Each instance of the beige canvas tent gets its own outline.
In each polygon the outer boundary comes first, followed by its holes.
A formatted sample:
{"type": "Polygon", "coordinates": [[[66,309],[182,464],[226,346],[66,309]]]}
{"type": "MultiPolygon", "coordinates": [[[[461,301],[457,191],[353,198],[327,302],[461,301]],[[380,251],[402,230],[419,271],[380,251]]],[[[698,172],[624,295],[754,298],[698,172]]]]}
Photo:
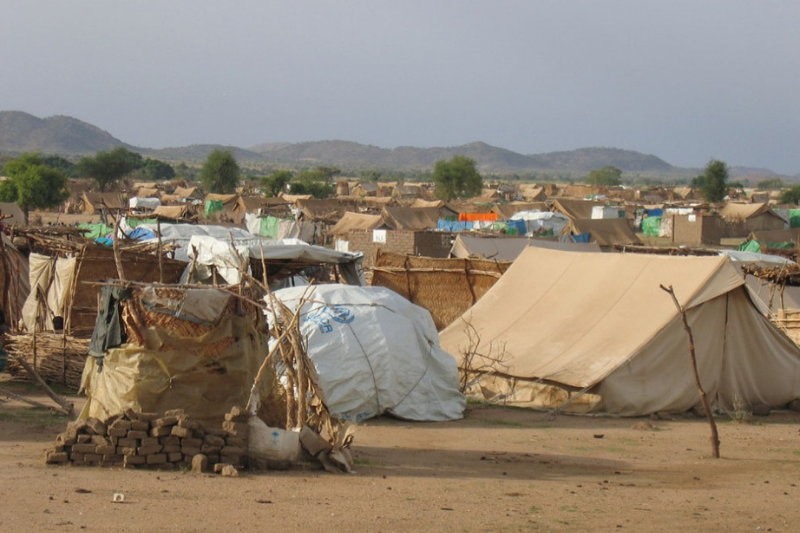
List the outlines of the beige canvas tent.
{"type": "Polygon", "coordinates": [[[564,234],[569,235],[574,235],[589,234],[589,242],[596,242],[598,245],[608,247],[618,244],[640,244],[640,241],[631,228],[629,221],[625,218],[615,218],[613,219],[573,219],[564,229],[564,234]]]}
{"type": "Polygon", "coordinates": [[[727,257],[679,257],[650,255],[565,252],[528,247],[485,296],[440,334],[441,345],[464,365],[463,353],[473,349],[479,354],[471,366],[488,368],[490,362],[480,356],[504,354],[501,365],[494,364],[496,376],[485,375],[476,382],[485,397],[500,397],[523,405],[553,408],[569,402],[568,409],[636,416],[660,411],[685,412],[699,403],[688,354],[688,343],[679,315],[669,295],[659,287],[672,285],[692,328],[702,383],[713,406],[731,410],[736,397],[751,405],[782,406],[800,396],[800,349],[756,310],[744,286],[743,278],[727,257]],[[480,345],[470,347],[466,324],[477,330],[480,345]]]}

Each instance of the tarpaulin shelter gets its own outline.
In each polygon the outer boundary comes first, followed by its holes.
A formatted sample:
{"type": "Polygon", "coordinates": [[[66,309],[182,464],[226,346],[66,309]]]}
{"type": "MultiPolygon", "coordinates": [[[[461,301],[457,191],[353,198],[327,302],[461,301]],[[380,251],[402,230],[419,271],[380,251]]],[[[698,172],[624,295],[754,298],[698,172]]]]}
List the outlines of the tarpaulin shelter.
{"type": "Polygon", "coordinates": [[[395,207],[385,206],[381,213],[386,226],[394,230],[417,230],[436,229],[440,216],[440,208],[434,207],[417,208],[403,207],[395,207]]]}
{"type": "Polygon", "coordinates": [[[741,204],[729,202],[720,210],[719,214],[730,224],[738,224],[740,229],[731,228],[732,236],[742,236],[754,231],[763,231],[780,230],[787,226],[787,222],[771,209],[769,205],[765,203],[741,204]]]}
{"type": "Polygon", "coordinates": [[[574,199],[561,198],[553,199],[553,210],[560,213],[573,220],[578,219],[591,219],[594,206],[605,206],[604,202],[574,199]]]}
{"type": "Polygon", "coordinates": [[[595,242],[602,247],[608,247],[619,244],[639,244],[640,241],[631,228],[630,223],[626,218],[618,218],[614,219],[574,219],[562,230],[563,234],[570,235],[574,237],[581,235],[588,237],[582,242],[595,242]]]}
{"type": "Polygon", "coordinates": [[[170,409],[182,409],[191,417],[210,424],[221,422],[226,411],[235,405],[245,405],[266,349],[266,338],[260,309],[240,303],[229,293],[212,288],[204,289],[157,286],[138,286],[126,289],[121,286],[105,286],[103,296],[109,313],[99,317],[84,370],[81,387],[88,397],[80,416],[104,419],[127,408],[142,412],[163,412],[170,409]]]}
{"type": "Polygon", "coordinates": [[[385,223],[383,217],[379,215],[364,214],[351,212],[346,212],[336,224],[328,230],[328,234],[336,236],[345,235],[352,231],[368,231],[385,227],[385,223]]]}
{"type": "MultiPolygon", "coordinates": [[[[282,289],[272,294],[294,313],[300,311],[301,331],[307,340],[307,352],[316,369],[319,384],[330,412],[336,417],[357,422],[386,413],[403,419],[423,421],[442,421],[462,418],[466,401],[459,389],[458,370],[452,357],[440,348],[437,333],[429,313],[389,290],[381,287],[356,287],[340,285],[319,285],[308,294],[305,287],[282,289]]],[[[272,321],[274,314],[267,310],[267,321],[272,321]]]]}
{"type": "Polygon", "coordinates": [[[97,193],[83,192],[81,195],[81,208],[83,213],[89,215],[98,213],[101,211],[124,211],[128,208],[120,194],[111,192],[105,193],[97,193]]]}
{"type": "Polygon", "coordinates": [[[530,239],[522,237],[510,237],[488,236],[484,237],[462,234],[458,234],[454,242],[450,252],[450,258],[479,258],[502,261],[513,261],[529,243],[530,239]]]}
{"type": "MultiPolygon", "coordinates": [[[[441,333],[442,347],[464,364],[463,352],[472,351],[482,354],[501,352],[506,356],[493,375],[487,374],[477,382],[486,397],[502,397],[521,404],[551,408],[570,402],[567,409],[637,416],[660,411],[685,412],[700,403],[688,354],[688,342],[677,308],[661,286],[672,286],[692,328],[701,382],[713,407],[730,410],[739,399],[747,405],[782,406],[800,397],[800,349],[757,310],[744,285],[743,277],[727,257],[680,257],[656,255],[559,252],[529,247],[525,249],[498,283],[464,315],[441,333]],[[469,324],[480,334],[480,345],[470,347],[464,324],[469,324]]],[[[478,355],[472,367],[491,363],[478,355]]]]}

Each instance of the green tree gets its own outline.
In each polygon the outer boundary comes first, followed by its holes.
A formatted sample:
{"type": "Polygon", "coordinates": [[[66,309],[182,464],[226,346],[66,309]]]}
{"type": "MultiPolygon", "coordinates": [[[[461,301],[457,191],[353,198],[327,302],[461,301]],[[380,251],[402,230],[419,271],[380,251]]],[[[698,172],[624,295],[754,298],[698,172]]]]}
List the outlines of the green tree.
{"type": "Polygon", "coordinates": [[[360,172],[360,175],[363,180],[370,182],[374,182],[379,181],[382,176],[381,172],[377,170],[365,170],[360,172]]]}
{"type": "Polygon", "coordinates": [[[102,192],[107,190],[121,179],[133,171],[142,167],[144,163],[142,156],[123,147],[119,147],[109,151],[101,151],[92,156],[83,157],[77,164],[77,168],[81,175],[93,179],[97,183],[98,189],[102,192]]]}
{"type": "Polygon", "coordinates": [[[796,205],[800,204],[800,185],[796,185],[782,192],[779,198],[779,203],[784,204],[792,204],[796,205]]]}
{"type": "Polygon", "coordinates": [[[333,186],[329,182],[330,177],[327,173],[320,171],[318,166],[317,169],[301,172],[295,175],[290,184],[292,194],[310,194],[316,198],[323,199],[333,196],[335,191],[333,186]]]}
{"type": "Polygon", "coordinates": [[[271,173],[270,175],[260,178],[260,184],[270,196],[276,196],[284,190],[285,185],[291,181],[293,176],[293,172],[286,170],[278,170],[271,173]]]}
{"type": "Polygon", "coordinates": [[[151,179],[157,181],[170,180],[175,177],[175,169],[170,165],[162,161],[156,159],[146,158],[142,167],[146,175],[151,179]]]}
{"type": "Polygon", "coordinates": [[[706,165],[703,177],[703,182],[700,189],[708,202],[714,203],[723,201],[727,194],[729,173],[729,169],[724,161],[713,159],[706,165]]]}
{"type": "Polygon", "coordinates": [[[586,180],[586,184],[597,186],[616,186],[621,184],[622,170],[612,165],[608,165],[599,169],[591,170],[586,180]]]}
{"type": "Polygon", "coordinates": [[[216,149],[207,158],[200,172],[200,179],[206,192],[222,194],[230,194],[235,192],[240,178],[240,168],[234,157],[230,151],[216,149]]]}
{"type": "Polygon", "coordinates": [[[449,161],[441,160],[436,162],[432,176],[436,189],[436,197],[448,201],[458,197],[474,197],[481,193],[483,185],[483,179],[477,170],[473,159],[455,154],[449,161]]]}
{"type": "Polygon", "coordinates": [[[68,178],[76,178],[78,175],[75,163],[68,160],[63,157],[55,155],[40,155],[40,159],[42,164],[60,171],[68,178]]]}
{"type": "Polygon", "coordinates": [[[763,180],[758,183],[758,190],[765,191],[780,190],[784,188],[785,184],[781,178],[775,178],[771,179],[763,180]]]}
{"type": "Polygon", "coordinates": [[[24,154],[18,158],[7,162],[3,168],[3,174],[10,178],[0,183],[0,201],[6,202],[17,203],[23,211],[27,220],[29,209],[44,209],[54,207],[64,202],[69,196],[66,176],[59,170],[45,165],[38,154],[24,154]]]}

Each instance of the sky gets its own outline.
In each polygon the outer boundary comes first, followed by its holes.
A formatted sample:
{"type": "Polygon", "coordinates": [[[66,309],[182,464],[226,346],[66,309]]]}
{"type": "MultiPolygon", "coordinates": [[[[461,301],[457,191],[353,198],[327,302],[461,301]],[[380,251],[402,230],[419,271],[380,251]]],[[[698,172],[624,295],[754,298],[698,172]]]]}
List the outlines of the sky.
{"type": "Polygon", "coordinates": [[[526,154],[594,147],[613,147],[653,154],[678,167],[702,167],[713,157],[731,165],[767,168],[788,175],[800,174],[800,8],[798,0],[343,0],[247,1],[171,0],[96,1],[0,0],[4,21],[0,39],[0,110],[22,111],[41,117],[68,115],[97,126],[121,140],[140,147],[159,148],[211,143],[244,147],[271,142],[299,142],[340,139],[387,148],[453,146],[478,141],[526,154]]]}

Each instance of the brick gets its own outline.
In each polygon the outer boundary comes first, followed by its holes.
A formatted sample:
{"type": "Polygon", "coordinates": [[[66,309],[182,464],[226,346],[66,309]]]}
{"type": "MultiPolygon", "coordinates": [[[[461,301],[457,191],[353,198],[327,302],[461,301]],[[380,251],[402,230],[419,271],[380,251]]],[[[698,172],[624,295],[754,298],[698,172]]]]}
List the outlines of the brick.
{"type": "Polygon", "coordinates": [[[221,459],[221,457],[219,453],[207,453],[209,454],[205,454],[208,458],[209,464],[219,463],[221,459]]]}
{"type": "Polygon", "coordinates": [[[223,455],[231,455],[235,456],[244,455],[246,451],[244,448],[232,446],[226,446],[222,448],[221,453],[223,455]]]}
{"type": "Polygon", "coordinates": [[[162,450],[160,450],[164,453],[181,453],[182,446],[178,445],[164,445],[166,446],[162,446],[162,450]]]}
{"type": "Polygon", "coordinates": [[[222,463],[226,463],[239,466],[240,464],[241,466],[241,457],[237,455],[224,455],[224,454],[220,456],[220,460],[222,463]]]}
{"type": "Polygon", "coordinates": [[[159,413],[147,413],[141,412],[135,414],[135,420],[147,422],[152,422],[160,417],[159,413]]]}
{"type": "Polygon", "coordinates": [[[201,449],[198,447],[182,447],[181,449],[181,453],[188,457],[192,457],[201,453],[201,449]]]}
{"type": "Polygon", "coordinates": [[[123,463],[124,459],[124,456],[119,454],[104,454],[102,458],[103,462],[114,463],[123,463]]]}
{"type": "Polygon", "coordinates": [[[162,446],[158,445],[154,446],[142,446],[137,448],[136,455],[152,455],[157,454],[162,451],[162,446]]]}
{"type": "Polygon", "coordinates": [[[67,424],[66,433],[68,437],[72,438],[76,438],[86,427],[86,420],[78,420],[67,424]]]}
{"type": "Polygon", "coordinates": [[[170,436],[172,427],[168,426],[163,427],[155,427],[150,430],[150,435],[153,437],[159,437],[170,436]]]}
{"type": "Polygon", "coordinates": [[[69,456],[70,461],[75,462],[75,461],[84,462],[85,453],[71,452],[70,451],[69,456]]]}
{"type": "Polygon", "coordinates": [[[59,464],[68,462],[69,458],[68,454],[65,452],[46,452],[45,459],[46,463],[51,464],[59,464]]]}
{"type": "Polygon", "coordinates": [[[90,464],[85,461],[81,460],[77,460],[79,461],[73,461],[67,464],[77,467],[89,466],[90,464]]]}
{"type": "Polygon", "coordinates": [[[229,446],[234,446],[244,448],[248,445],[244,439],[232,436],[230,436],[225,439],[226,444],[229,446]]]}
{"type": "Polygon", "coordinates": [[[110,445],[100,445],[96,446],[96,453],[99,454],[103,455],[112,454],[116,454],[117,447],[109,444],[110,445]]]}
{"type": "Polygon", "coordinates": [[[59,433],[56,438],[56,443],[66,446],[71,446],[77,442],[77,438],[70,437],[65,433],[59,433]]]}
{"type": "Polygon", "coordinates": [[[158,454],[148,455],[146,458],[146,464],[150,465],[154,465],[163,464],[167,462],[167,455],[159,453],[158,454]]]}
{"type": "Polygon", "coordinates": [[[166,446],[167,445],[180,445],[181,441],[180,437],[176,436],[167,436],[163,437],[159,437],[159,443],[166,446]]]}
{"type": "Polygon", "coordinates": [[[134,465],[142,465],[146,463],[146,458],[143,456],[139,456],[129,455],[125,457],[123,463],[125,466],[134,465]]]}
{"type": "Polygon", "coordinates": [[[93,435],[90,441],[96,445],[103,445],[103,446],[112,444],[111,443],[110,441],[107,437],[98,435],[93,435]]]}
{"type": "Polygon", "coordinates": [[[144,447],[153,446],[159,446],[160,444],[159,440],[157,438],[149,437],[141,439],[140,445],[144,447]]]}
{"type": "Polygon", "coordinates": [[[76,439],[77,443],[83,444],[91,442],[91,436],[87,434],[79,434],[76,439]]]}
{"type": "Polygon", "coordinates": [[[165,411],[164,416],[167,417],[171,417],[182,418],[186,416],[184,409],[173,409],[165,411]]]}
{"type": "Polygon", "coordinates": [[[94,453],[91,454],[87,453],[83,459],[87,462],[93,463],[97,463],[101,462],[103,458],[102,455],[94,453]]]}
{"type": "Polygon", "coordinates": [[[148,436],[148,432],[143,430],[133,430],[133,429],[128,431],[128,438],[133,439],[140,439],[147,438],[148,436]]]}
{"type": "Polygon", "coordinates": [[[124,429],[126,430],[131,429],[131,421],[120,418],[110,425],[109,428],[120,429],[124,429]]]}
{"type": "Polygon", "coordinates": [[[200,423],[197,421],[191,420],[187,418],[182,418],[178,420],[177,425],[184,428],[191,429],[195,430],[200,428],[200,423]]]}
{"type": "Polygon", "coordinates": [[[90,430],[92,434],[104,436],[107,431],[107,427],[105,423],[98,419],[93,417],[91,417],[86,420],[86,427],[90,430]]]}
{"type": "Polygon", "coordinates": [[[222,437],[214,435],[206,435],[204,439],[205,444],[213,446],[223,446],[226,444],[226,440],[222,437]]]}
{"type": "Polygon", "coordinates": [[[72,452],[85,453],[95,453],[96,449],[96,445],[92,443],[76,443],[72,448],[72,452]]]}
{"type": "Polygon", "coordinates": [[[229,434],[226,431],[220,427],[213,427],[209,428],[205,428],[205,431],[206,437],[211,436],[217,436],[225,438],[224,437],[229,434]]]}
{"type": "Polygon", "coordinates": [[[228,464],[223,466],[220,472],[222,476],[227,477],[238,477],[239,473],[235,466],[230,464],[228,464]]]}
{"type": "Polygon", "coordinates": [[[127,435],[128,429],[113,427],[108,429],[107,433],[109,436],[116,437],[126,437],[127,435]]]}
{"type": "Polygon", "coordinates": [[[150,423],[146,421],[136,420],[131,422],[131,430],[148,432],[150,429],[150,423]]]}
{"type": "Polygon", "coordinates": [[[119,438],[117,441],[117,447],[136,447],[140,445],[139,439],[127,438],[119,438]]]}
{"type": "Polygon", "coordinates": [[[178,452],[174,452],[172,453],[167,453],[167,458],[169,462],[177,462],[181,461],[184,457],[183,453],[178,452]]]}
{"type": "Polygon", "coordinates": [[[222,450],[222,446],[215,446],[207,444],[203,444],[201,447],[201,453],[205,454],[212,453],[218,453],[222,450]]]}
{"type": "Polygon", "coordinates": [[[183,438],[181,442],[182,447],[183,446],[194,447],[199,447],[203,444],[203,440],[202,439],[192,438],[183,438]]]}
{"type": "Polygon", "coordinates": [[[117,453],[126,456],[136,456],[137,454],[137,448],[133,447],[118,447],[117,449],[117,453]]]}
{"type": "Polygon", "coordinates": [[[207,470],[208,466],[208,460],[206,456],[202,454],[197,454],[192,457],[192,465],[191,469],[193,473],[202,473],[207,470]]]}
{"type": "Polygon", "coordinates": [[[178,418],[174,416],[170,416],[161,418],[155,420],[154,425],[156,427],[164,427],[173,426],[178,423],[178,418]]]}
{"type": "Polygon", "coordinates": [[[193,437],[193,430],[188,428],[184,428],[177,426],[173,426],[171,431],[171,435],[181,437],[193,437]]]}

